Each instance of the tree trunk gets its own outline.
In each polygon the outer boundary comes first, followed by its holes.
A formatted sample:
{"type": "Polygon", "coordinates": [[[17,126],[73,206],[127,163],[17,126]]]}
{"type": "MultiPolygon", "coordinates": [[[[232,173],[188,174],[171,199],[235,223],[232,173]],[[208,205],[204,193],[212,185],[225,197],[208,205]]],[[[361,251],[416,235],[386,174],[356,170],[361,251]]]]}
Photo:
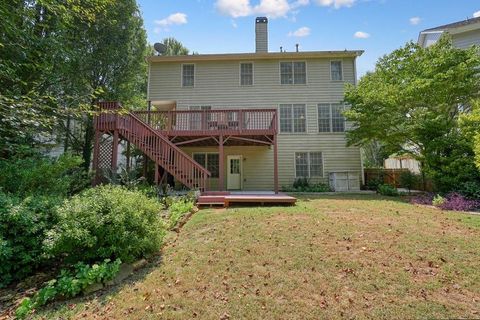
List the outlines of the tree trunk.
{"type": "Polygon", "coordinates": [[[83,163],[85,171],[89,172],[88,171],[90,167],[91,158],[92,154],[92,146],[94,135],[93,120],[91,115],[87,115],[85,126],[85,130],[84,143],[82,152],[82,156],[84,163],[83,163]]]}

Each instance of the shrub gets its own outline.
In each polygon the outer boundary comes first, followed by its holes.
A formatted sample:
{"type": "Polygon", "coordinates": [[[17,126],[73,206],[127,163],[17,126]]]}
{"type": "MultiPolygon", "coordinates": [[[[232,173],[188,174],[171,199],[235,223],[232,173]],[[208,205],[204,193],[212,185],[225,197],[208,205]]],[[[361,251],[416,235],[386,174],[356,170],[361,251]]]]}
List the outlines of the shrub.
{"type": "Polygon", "coordinates": [[[422,194],[411,198],[410,202],[414,204],[427,205],[432,205],[434,195],[430,193],[426,193],[428,194],[422,194]]]}
{"type": "Polygon", "coordinates": [[[0,287],[6,285],[14,280],[20,280],[31,274],[46,261],[42,242],[48,231],[57,223],[57,217],[55,206],[60,203],[60,199],[52,197],[39,196],[33,197],[28,197],[22,200],[18,198],[1,193],[0,195],[0,287]]]}
{"type": "Polygon", "coordinates": [[[419,175],[415,174],[410,171],[405,171],[400,174],[400,185],[404,188],[406,188],[409,192],[416,187],[420,180],[420,179],[419,175]]]}
{"type": "Polygon", "coordinates": [[[75,267],[75,273],[68,270],[62,270],[58,279],[49,281],[44,287],[40,289],[32,299],[27,298],[22,301],[16,311],[17,318],[25,318],[33,309],[41,306],[58,297],[74,297],[82,292],[91,285],[96,283],[100,283],[112,280],[118,272],[122,261],[118,260],[112,262],[107,258],[102,264],[87,265],[83,263],[78,263],[75,267]]]}
{"type": "Polygon", "coordinates": [[[308,188],[310,186],[309,181],[307,178],[298,178],[294,181],[293,186],[294,189],[302,190],[308,188]]]}
{"type": "Polygon", "coordinates": [[[453,192],[446,195],[444,203],[440,206],[443,210],[466,211],[471,211],[479,207],[480,207],[480,201],[467,199],[462,195],[458,193],[453,192]]]}
{"type": "Polygon", "coordinates": [[[480,200],[480,182],[474,181],[469,181],[461,184],[459,188],[458,187],[458,192],[464,196],[469,199],[476,200],[480,200]]]}
{"type": "Polygon", "coordinates": [[[440,207],[445,203],[446,199],[440,195],[437,195],[433,198],[432,203],[433,205],[437,207],[440,207]]]}
{"type": "Polygon", "coordinates": [[[383,184],[378,187],[377,192],[382,195],[387,196],[398,196],[399,194],[399,193],[396,188],[388,184],[383,184]]]}
{"type": "Polygon", "coordinates": [[[40,156],[33,156],[28,158],[4,160],[0,161],[0,189],[7,193],[11,193],[22,197],[34,194],[37,195],[59,195],[64,196],[76,193],[88,186],[89,182],[88,178],[80,166],[82,162],[81,158],[73,156],[68,154],[64,154],[57,159],[52,159],[40,156]]]}
{"type": "Polygon", "coordinates": [[[178,222],[183,216],[185,214],[189,212],[193,209],[194,204],[191,200],[186,197],[181,197],[179,198],[175,198],[171,203],[169,207],[169,228],[171,228],[175,227],[178,222]]]}
{"type": "Polygon", "coordinates": [[[139,191],[131,191],[119,186],[101,186],[84,191],[65,202],[58,210],[59,223],[49,234],[45,242],[50,254],[64,256],[66,262],[73,263],[80,261],[92,262],[110,258],[130,262],[138,258],[157,252],[160,248],[166,227],[160,216],[161,204],[156,200],[149,198],[139,191]]]}
{"type": "Polygon", "coordinates": [[[379,177],[371,179],[366,183],[366,188],[369,190],[374,190],[376,191],[380,185],[381,185],[385,182],[384,181],[383,177],[379,177]]]}

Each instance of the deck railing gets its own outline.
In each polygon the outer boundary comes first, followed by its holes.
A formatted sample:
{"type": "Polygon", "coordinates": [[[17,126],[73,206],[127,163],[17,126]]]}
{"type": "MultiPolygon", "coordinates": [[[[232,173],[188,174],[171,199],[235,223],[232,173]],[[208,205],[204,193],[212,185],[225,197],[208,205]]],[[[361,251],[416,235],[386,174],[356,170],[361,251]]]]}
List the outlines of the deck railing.
{"type": "Polygon", "coordinates": [[[147,123],[154,129],[172,135],[210,135],[214,134],[235,135],[254,135],[258,134],[263,135],[273,135],[277,133],[277,113],[276,109],[230,109],[228,110],[202,110],[158,111],[136,111],[134,113],[138,118],[147,123]]]}
{"type": "Polygon", "coordinates": [[[162,167],[189,188],[196,189],[203,191],[207,190],[207,179],[211,174],[208,170],[203,167],[159,132],[153,129],[147,124],[131,112],[126,111],[122,112],[119,108],[119,103],[104,102],[99,104],[101,111],[94,119],[95,129],[103,132],[108,131],[116,130],[121,136],[135,145],[158,165],[162,167]]]}

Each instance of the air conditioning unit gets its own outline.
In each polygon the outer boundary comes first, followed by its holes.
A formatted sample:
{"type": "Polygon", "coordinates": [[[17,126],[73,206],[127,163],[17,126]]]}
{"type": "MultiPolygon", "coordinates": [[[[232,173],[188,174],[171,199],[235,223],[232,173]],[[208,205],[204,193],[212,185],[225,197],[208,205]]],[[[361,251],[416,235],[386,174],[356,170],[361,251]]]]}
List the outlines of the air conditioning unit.
{"type": "Polygon", "coordinates": [[[332,189],[337,192],[356,191],[360,191],[360,172],[356,171],[338,171],[334,172],[329,172],[329,184],[332,189]]]}

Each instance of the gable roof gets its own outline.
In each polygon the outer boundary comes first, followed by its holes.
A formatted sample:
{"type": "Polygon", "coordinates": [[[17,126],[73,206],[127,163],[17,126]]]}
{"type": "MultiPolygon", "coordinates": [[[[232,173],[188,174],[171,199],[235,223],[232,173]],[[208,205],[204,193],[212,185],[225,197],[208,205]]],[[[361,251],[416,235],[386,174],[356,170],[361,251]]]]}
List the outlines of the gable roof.
{"type": "Polygon", "coordinates": [[[208,61],[242,61],[249,60],[253,61],[262,60],[302,59],[313,58],[333,58],[331,59],[347,57],[354,58],[362,55],[364,51],[362,50],[346,50],[342,51],[315,51],[293,52],[277,52],[255,53],[241,53],[219,54],[201,54],[189,55],[167,56],[151,56],[147,57],[147,62],[185,62],[208,61]]]}
{"type": "Polygon", "coordinates": [[[478,28],[480,28],[480,17],[476,17],[478,18],[472,18],[461,21],[456,22],[440,26],[424,30],[422,32],[443,31],[454,29],[456,29],[477,24],[479,24],[478,28]]]}

